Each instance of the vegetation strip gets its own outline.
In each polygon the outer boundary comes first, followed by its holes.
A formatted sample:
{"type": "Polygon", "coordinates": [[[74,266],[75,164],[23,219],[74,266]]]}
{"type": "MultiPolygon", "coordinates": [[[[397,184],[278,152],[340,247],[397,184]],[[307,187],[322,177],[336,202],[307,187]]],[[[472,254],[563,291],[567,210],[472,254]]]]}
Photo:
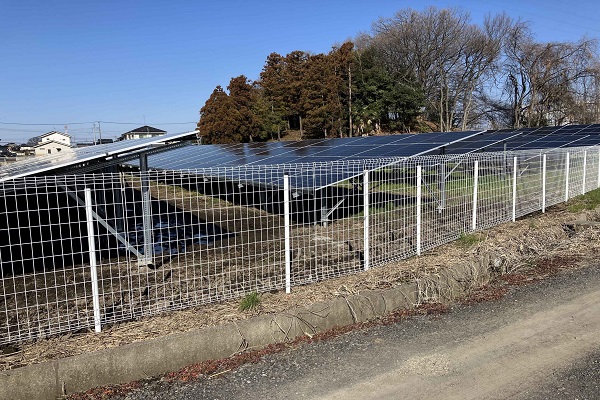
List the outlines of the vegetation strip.
{"type": "MultiPolygon", "coordinates": [[[[259,350],[245,351],[231,357],[206,361],[188,366],[177,371],[159,377],[111,386],[94,388],[82,393],[77,393],[66,396],[65,400],[100,400],[115,396],[123,396],[142,387],[144,383],[158,380],[164,382],[189,382],[204,379],[214,379],[245,364],[260,362],[266,356],[308,344],[319,342],[335,338],[353,331],[364,330],[377,326],[382,326],[400,323],[408,318],[419,316],[435,316],[450,312],[450,306],[440,303],[425,303],[413,309],[403,309],[395,311],[377,320],[336,327],[313,335],[300,336],[289,342],[271,344],[259,350]]],[[[528,284],[553,276],[565,270],[580,267],[581,257],[577,256],[568,257],[562,256],[541,257],[529,268],[518,273],[511,273],[499,276],[490,283],[474,291],[469,295],[457,300],[456,304],[468,305],[497,300],[505,296],[512,287],[528,284]]]]}

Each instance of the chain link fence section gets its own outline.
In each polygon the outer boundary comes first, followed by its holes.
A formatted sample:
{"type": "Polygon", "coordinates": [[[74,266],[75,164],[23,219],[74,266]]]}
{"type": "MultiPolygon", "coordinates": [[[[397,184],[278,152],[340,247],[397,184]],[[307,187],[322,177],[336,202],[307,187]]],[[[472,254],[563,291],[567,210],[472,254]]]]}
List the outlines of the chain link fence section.
{"type": "Polygon", "coordinates": [[[1,183],[0,220],[0,344],[9,344],[71,332],[101,330],[103,326],[226,299],[239,298],[249,293],[281,290],[362,271],[412,256],[460,238],[464,234],[496,226],[600,187],[600,148],[581,148],[368,160],[315,164],[263,166],[172,171],[129,172],[24,178],[1,183]]]}

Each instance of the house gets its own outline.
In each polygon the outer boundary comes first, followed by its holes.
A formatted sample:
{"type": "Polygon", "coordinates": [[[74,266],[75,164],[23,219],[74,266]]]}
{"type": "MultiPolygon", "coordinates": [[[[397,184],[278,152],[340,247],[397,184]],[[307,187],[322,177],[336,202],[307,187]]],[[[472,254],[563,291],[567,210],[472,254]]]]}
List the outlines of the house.
{"type": "Polygon", "coordinates": [[[59,132],[55,131],[52,131],[47,133],[40,136],[40,143],[51,142],[55,142],[65,144],[68,146],[72,145],[71,144],[71,137],[66,133],[59,132]]]}
{"type": "Polygon", "coordinates": [[[71,136],[66,133],[56,131],[52,131],[39,136],[39,142],[35,145],[30,147],[28,146],[23,146],[20,150],[25,154],[32,154],[37,155],[55,154],[71,147],[71,136]]]}
{"type": "Polygon", "coordinates": [[[71,147],[70,145],[62,142],[58,142],[53,140],[47,140],[38,143],[38,144],[32,147],[36,156],[40,155],[51,154],[55,154],[65,150],[66,149],[70,149],[71,147]]]}
{"type": "Polygon", "coordinates": [[[168,132],[149,126],[145,125],[145,126],[140,127],[130,131],[122,134],[117,140],[127,140],[143,138],[147,138],[165,135],[168,132]]]}

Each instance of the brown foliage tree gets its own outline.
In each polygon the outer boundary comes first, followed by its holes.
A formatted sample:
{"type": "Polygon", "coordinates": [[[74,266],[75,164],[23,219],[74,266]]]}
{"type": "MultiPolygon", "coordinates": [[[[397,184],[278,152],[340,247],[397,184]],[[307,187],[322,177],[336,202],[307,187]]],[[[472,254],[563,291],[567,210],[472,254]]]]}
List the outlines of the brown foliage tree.
{"type": "Polygon", "coordinates": [[[200,111],[200,119],[197,126],[202,142],[206,144],[223,143],[237,143],[242,141],[242,135],[233,129],[236,125],[235,121],[240,117],[236,116],[237,111],[233,102],[221,86],[217,86],[200,111]]]}

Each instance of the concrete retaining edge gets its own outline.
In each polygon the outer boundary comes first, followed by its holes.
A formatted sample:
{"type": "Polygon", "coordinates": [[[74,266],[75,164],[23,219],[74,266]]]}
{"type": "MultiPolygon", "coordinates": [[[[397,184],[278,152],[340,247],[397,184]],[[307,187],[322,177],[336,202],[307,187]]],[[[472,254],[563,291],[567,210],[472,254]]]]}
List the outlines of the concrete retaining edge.
{"type": "Polygon", "coordinates": [[[487,256],[477,263],[459,265],[440,274],[385,290],[368,290],[322,303],[317,303],[272,315],[259,316],[245,320],[179,333],[99,351],[0,372],[0,399],[15,399],[40,400],[55,399],[65,394],[83,391],[95,387],[134,381],[175,371],[189,365],[213,359],[225,358],[245,350],[258,349],[271,344],[289,341],[303,335],[310,335],[328,330],[334,327],[369,321],[401,309],[409,309],[428,301],[449,302],[473,288],[486,283],[502,261],[495,257],[487,256]]]}

